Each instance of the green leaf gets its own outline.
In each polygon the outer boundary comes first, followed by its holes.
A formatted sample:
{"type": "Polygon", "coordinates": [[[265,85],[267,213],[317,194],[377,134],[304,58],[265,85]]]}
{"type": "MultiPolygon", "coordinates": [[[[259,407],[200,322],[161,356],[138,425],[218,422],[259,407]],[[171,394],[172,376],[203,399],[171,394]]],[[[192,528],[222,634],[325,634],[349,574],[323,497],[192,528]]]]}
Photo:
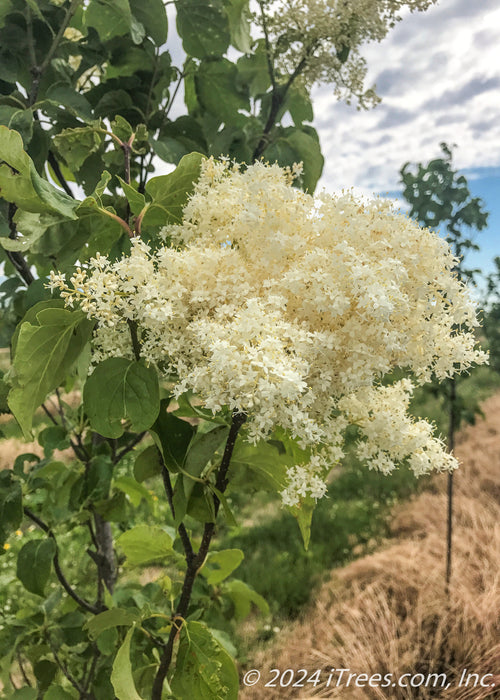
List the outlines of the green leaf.
{"type": "Polygon", "coordinates": [[[222,3],[218,0],[185,0],[177,5],[176,23],[178,32],[182,40],[184,51],[190,56],[197,58],[204,58],[210,56],[220,56],[224,54],[229,46],[230,40],[227,18],[223,11],[222,3]]]}
{"type": "Polygon", "coordinates": [[[4,0],[0,8],[0,28],[3,28],[5,25],[5,20],[9,13],[11,13],[13,0],[4,0]]]}
{"type": "Polygon", "coordinates": [[[57,425],[51,425],[40,432],[38,436],[38,441],[44,449],[45,456],[49,457],[55,449],[62,450],[68,448],[70,445],[70,440],[65,427],[57,425]]]}
{"type": "MultiPolygon", "coordinates": [[[[215,514],[213,497],[210,486],[198,482],[194,482],[190,479],[184,477],[183,484],[183,489],[188,493],[188,499],[185,512],[194,519],[201,523],[215,522],[215,514]]],[[[183,518],[185,514],[183,509],[175,510],[175,524],[177,525],[183,518]]],[[[174,489],[174,510],[179,500],[175,487],[174,489]]],[[[176,480],[176,487],[179,485],[176,480]]]]}
{"type": "Polygon", "coordinates": [[[33,664],[33,671],[37,681],[37,686],[40,691],[46,690],[54,679],[59,668],[56,663],[46,659],[40,659],[33,664]]]}
{"type": "Polygon", "coordinates": [[[138,455],[134,464],[134,476],[137,482],[141,483],[149,478],[159,475],[162,470],[162,464],[161,455],[156,445],[151,445],[138,455]]]}
{"type": "Polygon", "coordinates": [[[10,470],[0,471],[0,547],[4,543],[8,536],[20,526],[23,517],[22,496],[22,490],[20,482],[14,478],[10,470]]]}
{"type": "Polygon", "coordinates": [[[147,0],[147,3],[142,0],[129,0],[132,14],[144,27],[147,33],[152,39],[157,46],[161,46],[167,41],[168,29],[168,19],[166,9],[162,0],[147,0]]]}
{"type": "Polygon", "coordinates": [[[269,490],[275,493],[281,492],[286,487],[286,471],[290,465],[287,459],[282,456],[275,445],[264,441],[252,445],[238,437],[231,460],[231,473],[236,472],[236,476],[249,483],[248,469],[255,473],[251,483],[255,488],[269,490]]]}
{"type": "Polygon", "coordinates": [[[302,89],[295,89],[292,87],[287,96],[287,107],[293,120],[295,125],[299,127],[304,121],[312,122],[314,117],[312,104],[306,91],[302,89]]]}
{"type": "Polygon", "coordinates": [[[229,26],[232,44],[243,53],[248,53],[251,51],[252,41],[250,32],[249,11],[249,0],[230,0],[225,9],[229,22],[229,26]]]}
{"type": "Polygon", "coordinates": [[[146,205],[146,200],[144,196],[133,187],[124,181],[121,177],[116,176],[120,183],[130,206],[130,209],[133,214],[137,216],[139,215],[146,205]]]}
{"type": "Polygon", "coordinates": [[[238,89],[238,72],[236,66],[227,59],[202,63],[195,77],[197,95],[200,102],[206,110],[227,124],[231,124],[238,116],[239,110],[249,110],[250,106],[248,97],[243,88],[238,89]]]}
{"type": "Polygon", "coordinates": [[[283,135],[267,148],[264,153],[266,158],[271,162],[277,161],[280,166],[289,166],[303,161],[304,171],[300,179],[300,183],[305,190],[312,194],[322,171],[324,160],[321,154],[319,142],[315,136],[316,132],[308,126],[301,129],[291,127],[282,131],[283,135]]]}
{"type": "Polygon", "coordinates": [[[130,28],[130,32],[133,42],[137,45],[141,44],[146,35],[145,27],[139,22],[137,20],[134,16],[131,16],[130,28]]]}
{"type": "Polygon", "coordinates": [[[12,389],[9,394],[8,400],[9,406],[25,435],[29,436],[31,429],[34,411],[44,400],[48,393],[59,386],[89,339],[94,323],[89,321],[83,312],[60,308],[52,301],[53,309],[46,305],[51,302],[40,302],[26,315],[33,323],[25,320],[21,323],[19,333],[16,339],[13,367],[15,372],[12,389]]]}
{"type": "Polygon", "coordinates": [[[30,592],[40,596],[44,596],[44,590],[50,576],[52,561],[56,552],[56,544],[52,538],[40,540],[33,540],[25,544],[20,551],[17,560],[17,576],[25,588],[30,592]]]}
{"type": "Polygon", "coordinates": [[[302,175],[302,181],[304,190],[312,194],[321,175],[323,169],[324,159],[321,153],[319,141],[312,135],[302,130],[292,130],[287,139],[289,143],[298,155],[304,166],[304,171],[302,175]]]}
{"type": "Polygon", "coordinates": [[[50,184],[38,174],[32,160],[23,149],[22,137],[18,132],[10,130],[4,126],[0,126],[0,160],[5,161],[0,167],[0,191],[3,198],[30,212],[55,212],[69,219],[76,219],[75,209],[79,203],[50,184]]]}
{"type": "Polygon", "coordinates": [[[18,209],[14,217],[14,221],[17,225],[17,230],[23,234],[16,239],[4,238],[0,239],[1,246],[6,250],[23,252],[32,248],[36,243],[45,233],[48,227],[56,224],[61,221],[61,217],[50,213],[34,213],[25,211],[18,209]]]}
{"type": "Polygon", "coordinates": [[[7,163],[22,175],[29,176],[30,168],[30,158],[24,151],[21,136],[15,131],[11,130],[4,126],[0,126],[0,159],[7,163]]]}
{"type": "Polygon", "coordinates": [[[101,40],[104,42],[116,36],[122,36],[130,32],[132,21],[132,16],[128,0],[92,0],[87,7],[85,14],[85,22],[87,26],[95,28],[101,40]]]}
{"type": "Polygon", "coordinates": [[[312,517],[316,504],[315,500],[309,495],[302,499],[298,506],[289,507],[288,509],[297,520],[303,540],[305,550],[307,551],[309,545],[311,528],[312,517]]]}
{"type": "Polygon", "coordinates": [[[52,685],[43,696],[43,700],[74,700],[75,696],[60,686],[56,686],[52,685]]]}
{"type": "Polygon", "coordinates": [[[125,494],[122,492],[115,492],[111,498],[95,502],[94,505],[95,509],[103,518],[105,520],[112,522],[126,523],[128,518],[129,518],[125,494]]]}
{"type": "Polygon", "coordinates": [[[189,153],[189,149],[182,143],[171,137],[166,136],[158,140],[150,139],[151,145],[155,153],[165,162],[177,164],[183,156],[189,153]]]}
{"type": "Polygon", "coordinates": [[[127,633],[124,641],[117,653],[113,665],[111,675],[111,681],[117,700],[143,700],[137,692],[132,673],[132,668],[130,658],[130,650],[131,640],[135,627],[131,627],[127,633]]]}
{"type": "Polygon", "coordinates": [[[20,688],[16,690],[9,696],[9,700],[37,700],[38,695],[36,690],[33,688],[26,687],[24,688],[20,688]]]}
{"type": "Polygon", "coordinates": [[[151,432],[158,448],[162,453],[165,464],[171,471],[176,472],[183,465],[186,453],[195,432],[195,427],[186,421],[179,418],[172,413],[166,410],[169,404],[169,400],[164,400],[161,404],[160,412],[151,432]]]}
{"type": "Polygon", "coordinates": [[[114,438],[120,437],[124,431],[122,420],[130,420],[132,431],[140,432],[150,428],[157,418],[160,406],[158,375],[153,366],[147,367],[143,361],[138,362],[121,358],[110,358],[99,364],[85,383],[83,394],[84,408],[93,429],[105,437],[114,438]]]}
{"type": "Polygon", "coordinates": [[[224,588],[235,607],[235,616],[237,620],[243,620],[250,614],[253,603],[266,616],[270,615],[269,607],[264,598],[241,580],[232,580],[225,584],[224,588]]]}
{"type": "Polygon", "coordinates": [[[198,405],[195,403],[191,403],[191,399],[196,398],[192,396],[188,392],[181,395],[177,398],[178,407],[173,412],[174,415],[185,418],[200,418],[207,422],[229,425],[230,420],[222,414],[213,414],[211,410],[198,405]]]}
{"type": "Polygon", "coordinates": [[[108,498],[110,490],[113,473],[113,463],[108,455],[96,455],[91,459],[85,472],[83,490],[83,498],[94,501],[99,501],[108,498]]]}
{"type": "MultiPolygon", "coordinates": [[[[184,460],[183,468],[184,472],[196,478],[199,478],[208,464],[214,457],[218,451],[222,451],[228,436],[229,430],[229,426],[207,422],[199,424],[197,433],[193,436],[184,460]]],[[[185,476],[184,483],[184,488],[185,494],[188,499],[194,486],[195,481],[185,476]]]]}
{"type": "Polygon", "coordinates": [[[248,85],[250,94],[253,97],[265,94],[271,85],[267,60],[267,54],[265,46],[265,40],[260,39],[250,55],[241,57],[237,62],[237,68],[241,80],[248,85]]]}
{"type": "Polygon", "coordinates": [[[121,115],[117,114],[114,119],[111,123],[111,127],[112,133],[116,136],[123,142],[128,142],[134,133],[131,124],[121,115]]]}
{"type": "Polygon", "coordinates": [[[153,200],[144,217],[143,224],[164,225],[171,223],[181,223],[183,209],[194,189],[194,185],[199,176],[203,156],[198,153],[192,153],[183,157],[174,171],[169,174],[152,178],[146,185],[146,190],[153,200]]]}
{"type": "Polygon", "coordinates": [[[8,122],[7,126],[12,129],[20,133],[22,137],[24,145],[27,146],[31,140],[33,133],[34,118],[32,109],[21,110],[15,109],[8,122]]]}
{"type": "MultiPolygon", "coordinates": [[[[78,118],[83,119],[86,123],[93,120],[92,108],[90,104],[83,94],[75,90],[70,86],[63,82],[58,82],[50,86],[45,95],[45,100],[62,107],[78,118]]],[[[43,110],[43,101],[40,106],[43,110]]]]}
{"type": "Polygon", "coordinates": [[[171,683],[172,690],[177,697],[193,700],[237,700],[239,683],[238,674],[233,660],[219,642],[211,633],[206,626],[199,622],[192,621],[186,623],[182,628],[175,670],[171,683]]]}
{"type": "Polygon", "coordinates": [[[145,525],[138,525],[119,536],[116,543],[125,555],[129,564],[134,565],[142,565],[154,561],[161,560],[172,553],[173,539],[165,530],[159,527],[152,527],[145,525]]]}
{"type": "Polygon", "coordinates": [[[217,552],[209,552],[206,559],[205,564],[200,573],[207,579],[207,583],[211,585],[215,585],[221,582],[229,576],[243,561],[244,555],[242,551],[238,549],[228,549],[217,552]]]}
{"type": "Polygon", "coordinates": [[[220,502],[222,506],[227,523],[232,527],[237,527],[238,525],[233,513],[230,508],[229,503],[225,495],[221,492],[213,485],[209,483],[210,490],[216,495],[220,502]]]}
{"type": "Polygon", "coordinates": [[[10,385],[6,383],[1,375],[0,377],[0,414],[9,414],[10,412],[7,401],[8,394],[10,390],[10,385]]]}
{"type": "Polygon", "coordinates": [[[94,641],[103,631],[120,626],[131,626],[140,619],[139,611],[131,609],[112,608],[95,616],[87,621],[85,628],[89,630],[89,635],[94,641]]]}
{"type": "Polygon", "coordinates": [[[54,144],[70,169],[74,172],[78,172],[80,168],[88,157],[99,149],[103,142],[103,135],[99,133],[92,127],[66,128],[54,137],[54,144]]]}
{"type": "Polygon", "coordinates": [[[114,481],[114,487],[126,494],[134,507],[137,508],[143,499],[149,502],[153,499],[149,491],[143,485],[139,483],[132,477],[122,476],[114,481]]]}

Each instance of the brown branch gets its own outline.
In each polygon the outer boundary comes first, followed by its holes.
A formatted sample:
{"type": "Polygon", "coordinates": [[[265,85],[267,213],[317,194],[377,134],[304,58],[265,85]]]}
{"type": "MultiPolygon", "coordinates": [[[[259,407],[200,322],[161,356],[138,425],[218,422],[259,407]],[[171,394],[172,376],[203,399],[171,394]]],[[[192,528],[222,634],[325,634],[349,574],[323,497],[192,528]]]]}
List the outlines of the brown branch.
{"type": "Polygon", "coordinates": [[[138,361],[140,360],[140,345],[138,337],[138,327],[137,322],[131,319],[127,319],[127,323],[129,327],[132,344],[135,359],[138,361]]]}

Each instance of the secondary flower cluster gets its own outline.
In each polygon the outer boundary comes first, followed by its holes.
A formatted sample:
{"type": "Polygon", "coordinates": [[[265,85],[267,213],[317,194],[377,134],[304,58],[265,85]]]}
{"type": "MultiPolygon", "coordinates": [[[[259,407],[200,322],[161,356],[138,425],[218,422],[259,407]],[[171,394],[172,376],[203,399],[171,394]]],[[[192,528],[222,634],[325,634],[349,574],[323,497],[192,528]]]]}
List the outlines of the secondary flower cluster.
{"type": "Polygon", "coordinates": [[[315,82],[331,83],[338,98],[345,99],[349,102],[352,96],[357,96],[361,107],[369,107],[377,103],[378,99],[373,89],[365,90],[364,83],[367,71],[366,62],[359,50],[362,44],[371,41],[381,41],[400,18],[403,10],[425,10],[437,0],[351,0],[347,2],[340,0],[259,0],[260,12],[255,13],[255,21],[261,28],[266,37],[271,57],[285,80],[301,65],[302,70],[298,80],[310,87],[315,82]]]}
{"type": "Polygon", "coordinates": [[[259,162],[246,168],[211,159],[205,161],[196,188],[184,211],[183,223],[163,229],[165,244],[154,251],[140,239],[133,239],[131,254],[113,263],[101,255],[91,260],[87,271],[78,270],[67,285],[62,276],[53,275],[51,285],[60,289],[68,304],[76,303],[99,323],[95,336],[95,362],[111,356],[133,357],[129,320],[137,324],[141,356],[175,381],[176,395],[193,390],[214,413],[224,406],[248,414],[249,440],[261,440],[279,425],[313,449],[311,465],[299,465],[289,473],[290,484],[282,496],[289,505],[297,504],[303,495],[321,496],[328,468],[342,457],[343,434],[350,423],[360,427],[359,455],[386,473],[404,458],[417,473],[456,466],[426,421],[412,421],[407,411],[412,384],[408,379],[386,387],[380,380],[395,367],[410,369],[419,384],[429,380],[433,372],[440,380],[487,358],[474,347],[475,310],[467,289],[453,273],[454,259],[445,240],[396,212],[386,199],[364,203],[349,193],[311,197],[292,186],[293,172],[259,162]]]}

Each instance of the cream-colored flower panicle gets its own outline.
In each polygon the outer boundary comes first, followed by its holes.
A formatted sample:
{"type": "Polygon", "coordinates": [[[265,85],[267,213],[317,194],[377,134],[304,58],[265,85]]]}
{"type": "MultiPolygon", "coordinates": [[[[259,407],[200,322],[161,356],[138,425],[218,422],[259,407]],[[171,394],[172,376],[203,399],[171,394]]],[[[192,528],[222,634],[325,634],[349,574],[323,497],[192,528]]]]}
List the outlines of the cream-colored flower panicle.
{"type": "Polygon", "coordinates": [[[310,465],[298,464],[288,472],[289,486],[282,495],[288,504],[296,503],[301,494],[320,497],[329,466],[342,457],[343,434],[349,423],[360,427],[359,456],[386,473],[406,459],[417,474],[456,466],[426,421],[414,421],[407,412],[413,384],[408,380],[382,387],[381,379],[396,366],[410,370],[416,384],[428,381],[433,373],[441,380],[486,359],[486,354],[475,348],[473,330],[477,322],[469,292],[452,271],[455,261],[445,240],[399,213],[383,198],[364,203],[351,194],[310,196],[292,186],[293,172],[261,163],[245,168],[211,159],[204,161],[201,176],[184,211],[183,223],[163,229],[165,245],[154,251],[142,241],[134,238],[130,255],[112,263],[101,255],[91,260],[87,271],[77,271],[69,283],[54,274],[50,285],[60,288],[68,304],[79,303],[89,316],[100,321],[94,338],[96,362],[111,356],[134,357],[128,320],[136,321],[142,357],[175,381],[175,394],[191,390],[214,412],[225,406],[248,414],[248,439],[257,442],[279,426],[313,449],[310,465]]]}
{"type": "Polygon", "coordinates": [[[315,82],[331,84],[335,95],[349,102],[356,96],[360,107],[368,108],[380,102],[373,88],[366,89],[364,85],[367,72],[366,62],[360,51],[361,47],[368,42],[382,40],[406,11],[424,11],[438,0],[329,0],[259,0],[254,22],[261,27],[270,58],[278,72],[276,78],[286,83],[297,72],[296,83],[311,87],[315,82]]]}

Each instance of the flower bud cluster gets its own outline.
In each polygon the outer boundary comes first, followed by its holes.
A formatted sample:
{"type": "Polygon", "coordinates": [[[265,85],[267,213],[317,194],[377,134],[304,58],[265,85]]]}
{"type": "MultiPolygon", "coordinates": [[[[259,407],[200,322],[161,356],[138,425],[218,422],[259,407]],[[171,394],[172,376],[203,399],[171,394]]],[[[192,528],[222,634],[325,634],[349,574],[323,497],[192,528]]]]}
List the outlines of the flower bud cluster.
{"type": "Polygon", "coordinates": [[[328,468],[342,456],[343,434],[349,423],[360,427],[359,456],[386,473],[405,458],[417,474],[456,466],[426,421],[414,421],[407,412],[413,384],[408,380],[384,387],[380,380],[397,367],[411,371],[415,383],[427,382],[434,373],[441,380],[486,359],[486,354],[475,348],[473,329],[477,324],[474,305],[467,289],[452,271],[456,262],[444,240],[397,212],[389,202],[380,198],[366,204],[347,191],[338,196],[323,194],[315,198],[291,186],[293,172],[259,162],[246,168],[211,159],[205,161],[193,194],[185,208],[183,222],[163,229],[165,244],[154,250],[140,239],[133,239],[131,253],[114,262],[101,255],[90,261],[87,272],[78,271],[68,283],[54,274],[50,285],[60,289],[68,304],[76,303],[99,322],[94,338],[96,362],[111,356],[133,357],[129,321],[136,322],[142,357],[174,382],[175,395],[192,390],[214,413],[225,406],[248,415],[248,438],[256,443],[279,425],[312,449],[313,459],[310,466],[298,465],[290,471],[284,500],[295,504],[304,492],[319,498],[328,468]]]}

